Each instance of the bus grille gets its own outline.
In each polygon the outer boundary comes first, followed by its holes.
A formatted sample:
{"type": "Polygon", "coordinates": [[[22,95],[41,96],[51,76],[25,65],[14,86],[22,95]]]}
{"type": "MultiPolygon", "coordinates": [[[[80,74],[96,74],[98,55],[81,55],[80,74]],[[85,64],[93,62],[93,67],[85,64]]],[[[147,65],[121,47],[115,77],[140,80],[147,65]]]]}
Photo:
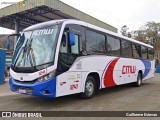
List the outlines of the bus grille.
{"type": "Polygon", "coordinates": [[[37,82],[37,80],[29,81],[22,81],[16,80],[14,79],[15,82],[23,84],[35,84],[33,83],[37,82]]]}

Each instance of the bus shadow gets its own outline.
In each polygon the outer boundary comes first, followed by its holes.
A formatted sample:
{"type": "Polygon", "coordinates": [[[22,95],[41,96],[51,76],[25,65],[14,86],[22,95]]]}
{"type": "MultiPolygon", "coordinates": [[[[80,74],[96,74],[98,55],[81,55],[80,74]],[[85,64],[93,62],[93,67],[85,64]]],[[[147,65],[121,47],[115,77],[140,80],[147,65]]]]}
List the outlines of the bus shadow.
{"type": "MultiPolygon", "coordinates": [[[[110,94],[117,92],[122,92],[126,90],[134,89],[141,88],[139,87],[137,87],[132,84],[123,84],[125,85],[120,85],[112,87],[110,87],[100,90],[99,94],[103,94],[102,95],[107,93],[110,94]]],[[[143,83],[141,87],[144,87],[152,84],[150,83],[143,83]]]]}
{"type": "Polygon", "coordinates": [[[37,107],[52,108],[61,107],[65,105],[65,104],[69,104],[77,101],[82,100],[78,95],[79,94],[73,94],[75,95],[70,95],[54,98],[41,97],[37,96],[31,96],[23,95],[23,96],[16,99],[19,104],[28,104],[28,106],[33,105],[35,106],[33,107],[37,107]]]}
{"type": "MultiPolygon", "coordinates": [[[[137,89],[137,87],[134,87],[129,84],[125,84],[127,85],[122,85],[108,88],[100,90],[96,96],[94,96],[94,98],[86,100],[84,100],[81,98],[80,98],[79,94],[64,96],[52,99],[53,98],[38,97],[32,96],[28,96],[22,97],[17,99],[18,103],[25,104],[23,103],[30,105],[34,105],[35,109],[36,107],[45,108],[50,108],[48,109],[56,108],[53,110],[59,110],[57,109],[65,107],[69,105],[73,106],[71,105],[76,104],[78,104],[80,102],[84,102],[85,105],[85,102],[90,103],[89,101],[92,101],[92,99],[96,99],[100,97],[106,96],[106,95],[108,96],[114,94],[118,92],[121,92],[132,89],[137,89]]],[[[142,87],[147,87],[153,84],[151,83],[143,83],[142,87]]]]}

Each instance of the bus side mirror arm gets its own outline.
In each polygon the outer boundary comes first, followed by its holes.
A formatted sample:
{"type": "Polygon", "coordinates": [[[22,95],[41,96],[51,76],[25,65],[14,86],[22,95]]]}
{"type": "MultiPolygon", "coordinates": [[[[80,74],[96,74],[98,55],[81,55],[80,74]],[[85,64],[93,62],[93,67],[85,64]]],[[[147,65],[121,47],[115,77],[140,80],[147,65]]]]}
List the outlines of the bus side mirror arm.
{"type": "Polygon", "coordinates": [[[20,34],[12,34],[8,36],[8,40],[11,36],[18,36],[19,38],[20,34]]]}
{"type": "Polygon", "coordinates": [[[10,38],[12,36],[20,36],[20,34],[12,34],[8,36],[6,40],[6,49],[10,49],[10,43],[11,45],[10,38]]]}

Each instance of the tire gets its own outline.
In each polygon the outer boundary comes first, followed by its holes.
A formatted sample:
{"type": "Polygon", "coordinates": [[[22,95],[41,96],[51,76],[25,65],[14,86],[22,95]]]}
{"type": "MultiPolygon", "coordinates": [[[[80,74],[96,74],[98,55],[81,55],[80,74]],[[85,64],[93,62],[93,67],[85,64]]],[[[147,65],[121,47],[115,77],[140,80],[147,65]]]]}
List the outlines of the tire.
{"type": "Polygon", "coordinates": [[[138,73],[137,80],[134,84],[134,86],[139,87],[142,85],[142,77],[141,73],[138,73]]]}
{"type": "Polygon", "coordinates": [[[84,91],[85,92],[81,94],[81,96],[83,99],[87,99],[91,98],[95,95],[96,91],[96,86],[94,77],[90,76],[88,76],[86,80],[84,91]]]}

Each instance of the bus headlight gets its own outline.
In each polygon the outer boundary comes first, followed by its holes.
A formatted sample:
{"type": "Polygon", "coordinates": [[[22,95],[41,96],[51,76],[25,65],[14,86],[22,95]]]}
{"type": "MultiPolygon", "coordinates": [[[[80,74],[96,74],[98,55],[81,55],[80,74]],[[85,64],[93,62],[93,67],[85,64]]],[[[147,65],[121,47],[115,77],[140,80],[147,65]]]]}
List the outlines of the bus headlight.
{"type": "Polygon", "coordinates": [[[55,70],[51,72],[50,73],[43,76],[39,78],[38,79],[39,82],[43,82],[48,80],[54,77],[56,72],[55,71],[55,70]]]}

